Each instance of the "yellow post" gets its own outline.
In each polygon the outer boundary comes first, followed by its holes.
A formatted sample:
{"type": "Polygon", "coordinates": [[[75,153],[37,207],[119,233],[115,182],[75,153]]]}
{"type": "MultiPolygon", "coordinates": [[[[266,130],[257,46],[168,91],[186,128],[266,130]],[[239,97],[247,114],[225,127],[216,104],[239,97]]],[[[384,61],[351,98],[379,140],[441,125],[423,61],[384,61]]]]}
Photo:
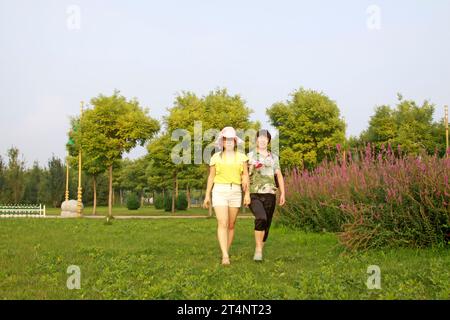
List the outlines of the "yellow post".
{"type": "MultiPolygon", "coordinates": [[[[79,217],[81,217],[82,213],[82,195],[81,178],[82,158],[82,154],[81,141],[80,143],[79,148],[78,175],[78,184],[77,205],[77,212],[79,217]]],[[[81,136],[81,122],[83,111],[83,106],[84,104],[82,100],[81,104],[80,113],[80,127],[79,125],[80,135],[78,136],[81,136]]]]}
{"type": "Polygon", "coordinates": [[[449,141],[448,121],[448,107],[447,105],[443,108],[445,108],[445,116],[444,121],[445,121],[446,139],[446,155],[448,158],[449,141]]]}
{"type": "Polygon", "coordinates": [[[68,155],[66,158],[66,186],[65,197],[65,201],[68,201],[69,199],[69,166],[68,155]]]}

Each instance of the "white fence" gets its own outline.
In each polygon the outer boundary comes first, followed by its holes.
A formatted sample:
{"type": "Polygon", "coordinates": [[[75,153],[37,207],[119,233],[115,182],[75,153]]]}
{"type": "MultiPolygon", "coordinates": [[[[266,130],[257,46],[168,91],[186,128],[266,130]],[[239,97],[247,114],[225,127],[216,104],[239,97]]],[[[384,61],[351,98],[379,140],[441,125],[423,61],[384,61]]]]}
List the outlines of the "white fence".
{"type": "Polygon", "coordinates": [[[37,205],[27,205],[15,204],[13,205],[0,205],[0,218],[6,218],[29,217],[46,217],[46,206],[41,204],[37,205]]]}

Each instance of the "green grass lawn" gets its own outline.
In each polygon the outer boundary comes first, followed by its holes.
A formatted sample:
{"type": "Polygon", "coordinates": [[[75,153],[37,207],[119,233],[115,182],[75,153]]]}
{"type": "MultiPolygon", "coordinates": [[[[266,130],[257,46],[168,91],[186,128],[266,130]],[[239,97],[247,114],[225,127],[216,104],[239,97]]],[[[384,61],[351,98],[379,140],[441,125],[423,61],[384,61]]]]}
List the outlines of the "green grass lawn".
{"type": "Polygon", "coordinates": [[[7,299],[248,299],[450,299],[450,251],[446,249],[391,249],[352,254],[345,253],[338,244],[336,236],[332,234],[309,234],[274,226],[267,244],[264,263],[252,262],[253,247],[253,221],[248,219],[238,220],[235,241],[231,251],[232,266],[221,266],[214,219],[189,220],[181,219],[153,220],[115,220],[112,225],[105,225],[103,220],[81,219],[0,219],[0,299],[7,299]],[[368,290],[366,286],[368,265],[378,265],[381,269],[381,290],[368,290]],[[66,286],[68,265],[78,265],[81,270],[81,290],[69,290],[66,286]]]}
{"type": "MultiPolygon", "coordinates": [[[[196,215],[208,216],[208,210],[198,207],[191,208],[187,210],[177,210],[174,215],[173,213],[158,209],[155,209],[154,206],[145,206],[136,210],[128,210],[128,208],[119,206],[115,206],[112,210],[113,215],[122,216],[166,216],[177,215],[181,216],[192,215],[196,215]]],[[[61,215],[61,208],[46,208],[46,215],[61,215]]],[[[102,216],[106,216],[108,213],[108,207],[104,206],[98,206],[97,209],[97,215],[102,216]]],[[[88,216],[92,216],[92,206],[84,207],[83,215],[88,216]]],[[[251,215],[250,209],[245,209],[245,215],[251,215]]]]}

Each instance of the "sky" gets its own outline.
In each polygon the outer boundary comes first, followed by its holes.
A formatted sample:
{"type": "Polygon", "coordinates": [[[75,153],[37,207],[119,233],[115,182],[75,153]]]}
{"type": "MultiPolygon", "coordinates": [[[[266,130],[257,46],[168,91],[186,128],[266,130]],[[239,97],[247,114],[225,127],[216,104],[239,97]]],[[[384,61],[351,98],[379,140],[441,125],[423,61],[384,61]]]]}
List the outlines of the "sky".
{"type": "MultiPolygon", "coordinates": [[[[450,104],[450,0],[412,0],[378,1],[350,0],[334,1],[194,0],[187,1],[57,0],[0,0],[0,155],[6,158],[7,149],[14,145],[19,149],[28,167],[36,160],[44,166],[52,155],[64,159],[70,117],[79,113],[80,101],[88,101],[99,94],[110,94],[117,88],[126,97],[138,99],[142,106],[150,108],[150,116],[160,119],[173,104],[176,94],[185,91],[193,91],[201,97],[213,89],[226,87],[230,94],[240,94],[252,110],[251,120],[259,120],[264,127],[270,127],[265,110],[274,103],[287,100],[292,92],[301,87],[321,91],[336,102],[347,125],[346,136],[357,135],[366,128],[375,106],[385,104],[396,105],[397,93],[421,103],[426,99],[436,104],[435,120],[443,118],[443,105],[450,104]]],[[[138,147],[125,157],[135,158],[146,153],[145,148],[138,147]]]]}

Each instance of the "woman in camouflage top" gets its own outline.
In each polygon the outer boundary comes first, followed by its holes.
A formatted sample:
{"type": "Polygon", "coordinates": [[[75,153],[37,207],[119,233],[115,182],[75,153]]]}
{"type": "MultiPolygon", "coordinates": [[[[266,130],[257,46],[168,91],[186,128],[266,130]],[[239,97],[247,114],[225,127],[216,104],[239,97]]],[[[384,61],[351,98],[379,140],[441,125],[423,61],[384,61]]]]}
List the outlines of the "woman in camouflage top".
{"type": "Polygon", "coordinates": [[[254,259],[256,261],[262,261],[262,253],[264,244],[267,239],[276,203],[276,194],[278,189],[275,180],[275,175],[280,189],[279,205],[284,205],[285,201],[285,195],[284,180],[280,169],[279,160],[277,156],[268,151],[267,147],[271,140],[271,134],[266,130],[261,130],[257,133],[256,150],[248,153],[249,163],[250,185],[250,197],[251,199],[250,208],[255,217],[255,239],[256,245],[254,259]]]}

